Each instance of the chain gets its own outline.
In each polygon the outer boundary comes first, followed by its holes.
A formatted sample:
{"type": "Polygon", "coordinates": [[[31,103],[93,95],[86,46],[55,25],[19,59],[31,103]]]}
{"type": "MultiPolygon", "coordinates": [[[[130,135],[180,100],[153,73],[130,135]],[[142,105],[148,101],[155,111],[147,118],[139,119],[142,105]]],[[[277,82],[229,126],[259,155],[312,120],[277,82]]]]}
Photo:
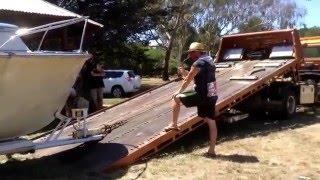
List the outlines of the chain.
{"type": "Polygon", "coordinates": [[[104,130],[106,134],[108,134],[112,132],[113,130],[118,128],[122,126],[128,122],[128,120],[123,120],[121,121],[120,121],[110,125],[104,125],[104,130]]]}

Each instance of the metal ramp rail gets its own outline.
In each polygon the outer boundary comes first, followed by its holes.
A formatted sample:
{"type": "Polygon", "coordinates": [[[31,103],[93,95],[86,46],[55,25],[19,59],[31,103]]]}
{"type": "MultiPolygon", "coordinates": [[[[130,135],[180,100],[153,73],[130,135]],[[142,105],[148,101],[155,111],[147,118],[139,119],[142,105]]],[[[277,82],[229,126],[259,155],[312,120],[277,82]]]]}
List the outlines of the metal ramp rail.
{"type": "MultiPolygon", "coordinates": [[[[93,161],[99,158],[99,162],[104,169],[116,168],[134,163],[141,158],[156,153],[195,129],[204,124],[203,120],[196,117],[196,108],[188,108],[182,107],[180,112],[179,123],[180,131],[175,131],[165,132],[164,129],[169,123],[172,117],[171,102],[171,94],[179,88],[181,82],[172,82],[121,104],[110,109],[105,110],[88,118],[88,126],[93,128],[98,127],[104,124],[114,124],[125,121],[125,123],[114,130],[99,142],[99,147],[104,150],[93,149],[82,156],[83,162],[88,162],[93,161]],[[100,151],[99,155],[94,151],[100,151]]],[[[272,61],[244,61],[225,66],[218,66],[217,73],[217,81],[219,98],[216,107],[216,114],[218,115],[260,90],[278,77],[295,70],[297,64],[297,60],[285,60],[276,67],[272,61]],[[257,78],[249,81],[245,78],[248,74],[250,71],[250,76],[254,76],[257,78]],[[273,63],[272,66],[268,66],[268,62],[273,63]],[[234,76],[239,77],[235,80],[232,80],[234,76]],[[265,70],[256,70],[262,68],[265,70]],[[267,64],[263,66],[260,64],[267,64]]],[[[75,144],[70,146],[53,148],[49,149],[36,151],[33,157],[38,158],[46,156],[53,155],[76,147],[75,144]]],[[[72,127],[66,132],[65,136],[71,135],[72,127]]]]}

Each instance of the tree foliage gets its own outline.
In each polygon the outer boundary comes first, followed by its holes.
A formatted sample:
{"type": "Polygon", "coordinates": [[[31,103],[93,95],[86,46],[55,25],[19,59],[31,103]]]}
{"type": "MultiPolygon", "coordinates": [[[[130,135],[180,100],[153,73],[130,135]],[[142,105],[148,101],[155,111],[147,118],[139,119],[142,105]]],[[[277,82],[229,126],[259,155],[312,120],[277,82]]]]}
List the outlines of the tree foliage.
{"type": "Polygon", "coordinates": [[[104,25],[103,29],[96,32],[94,38],[90,40],[90,50],[98,60],[106,61],[107,68],[130,68],[141,72],[142,62],[151,60],[144,54],[147,49],[143,46],[147,46],[150,39],[150,36],[146,33],[154,28],[168,13],[158,5],[157,0],[121,0],[117,1],[111,0],[51,0],[51,2],[77,13],[85,16],[89,16],[92,19],[104,25]]]}
{"type": "Polygon", "coordinates": [[[169,12],[165,19],[157,25],[155,30],[155,34],[159,37],[161,46],[166,50],[163,66],[162,79],[167,81],[169,78],[169,61],[171,57],[172,51],[175,47],[178,52],[179,57],[185,44],[189,37],[191,35],[195,32],[191,24],[192,19],[196,17],[197,5],[196,7],[197,1],[195,0],[163,0],[159,2],[162,6],[162,8],[169,12]]]}
{"type": "Polygon", "coordinates": [[[217,47],[220,37],[231,32],[249,32],[276,29],[292,28],[297,24],[298,20],[305,15],[305,11],[303,8],[299,8],[294,1],[280,0],[206,0],[202,0],[200,5],[205,9],[205,13],[201,13],[196,21],[196,25],[201,29],[200,34],[200,39],[212,49],[217,47]]]}
{"type": "Polygon", "coordinates": [[[320,27],[313,27],[309,28],[305,27],[301,29],[300,30],[300,35],[301,37],[314,36],[320,36],[320,27]]]}
{"type": "Polygon", "coordinates": [[[188,1],[184,0],[176,1],[169,1],[163,0],[163,8],[172,8],[173,10],[168,16],[172,19],[169,21],[165,21],[158,25],[158,33],[166,50],[166,56],[164,61],[163,78],[166,81],[168,72],[167,66],[169,62],[171,54],[180,57],[182,53],[191,42],[189,40],[197,40],[205,43],[210,50],[215,50],[217,49],[220,37],[226,34],[238,32],[247,32],[268,30],[275,29],[292,28],[297,24],[299,19],[305,15],[305,10],[297,6],[297,5],[294,1],[280,0],[206,0],[188,1]]]}
{"type": "MultiPolygon", "coordinates": [[[[179,59],[192,41],[200,41],[206,44],[209,50],[216,50],[218,46],[220,37],[230,33],[258,31],[276,29],[290,28],[294,27],[305,14],[305,10],[297,5],[294,0],[129,0],[50,0],[51,2],[80,14],[88,16],[94,20],[104,24],[104,28],[98,33],[96,33],[91,45],[91,51],[95,52],[96,58],[106,61],[108,66],[114,68],[131,68],[139,71],[143,73],[149,73],[148,68],[157,72],[162,71],[162,76],[164,80],[168,80],[170,63],[172,65],[171,59],[179,59]],[[146,48],[150,40],[157,41],[159,49],[155,49],[146,48]],[[164,56],[149,56],[155,52],[160,53],[164,56]]],[[[177,62],[173,60],[173,65],[177,62]]]]}

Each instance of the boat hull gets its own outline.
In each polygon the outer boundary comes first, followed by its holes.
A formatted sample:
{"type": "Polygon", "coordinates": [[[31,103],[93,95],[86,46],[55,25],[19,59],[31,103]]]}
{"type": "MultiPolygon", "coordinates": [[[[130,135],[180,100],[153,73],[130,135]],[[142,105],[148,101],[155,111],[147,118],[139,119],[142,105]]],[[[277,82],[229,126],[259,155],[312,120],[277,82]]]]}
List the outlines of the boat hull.
{"type": "Polygon", "coordinates": [[[0,56],[0,140],[13,138],[34,132],[44,127],[54,120],[54,114],[58,108],[64,106],[70,92],[71,88],[77,77],[84,63],[91,56],[87,54],[66,54],[62,55],[52,54],[35,54],[31,55],[16,55],[0,56]]]}

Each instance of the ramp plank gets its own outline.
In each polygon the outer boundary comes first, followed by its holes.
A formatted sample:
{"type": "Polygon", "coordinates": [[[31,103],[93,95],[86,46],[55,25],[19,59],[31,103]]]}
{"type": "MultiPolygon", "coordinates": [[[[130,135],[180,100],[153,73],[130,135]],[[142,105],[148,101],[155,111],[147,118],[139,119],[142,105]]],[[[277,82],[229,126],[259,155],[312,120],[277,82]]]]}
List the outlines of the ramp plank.
{"type": "MultiPolygon", "coordinates": [[[[80,159],[85,163],[98,159],[100,169],[127,165],[134,162],[140,158],[158,151],[204,123],[204,122],[196,117],[196,108],[188,108],[182,107],[179,119],[180,131],[176,131],[164,132],[163,129],[168,125],[172,118],[171,99],[172,93],[176,92],[182,82],[172,82],[150,92],[110,109],[108,109],[98,114],[88,118],[89,123],[89,127],[98,127],[104,124],[111,124],[125,120],[129,122],[109,133],[95,148],[83,155],[80,159]]],[[[216,76],[217,77],[218,91],[219,98],[217,103],[216,110],[218,114],[233,106],[252,94],[265,86],[267,82],[273,80],[275,76],[281,75],[295,67],[297,61],[293,60],[289,60],[278,67],[265,67],[265,71],[259,71],[254,74],[259,79],[247,81],[230,81],[230,77],[235,76],[242,76],[253,70],[255,66],[264,61],[249,61],[239,62],[229,67],[220,69],[216,76]]],[[[76,144],[71,146],[66,146],[37,151],[33,156],[39,158],[63,152],[76,147],[76,144]]],[[[69,127],[63,136],[68,136],[72,131],[72,127],[69,127]]]]}

